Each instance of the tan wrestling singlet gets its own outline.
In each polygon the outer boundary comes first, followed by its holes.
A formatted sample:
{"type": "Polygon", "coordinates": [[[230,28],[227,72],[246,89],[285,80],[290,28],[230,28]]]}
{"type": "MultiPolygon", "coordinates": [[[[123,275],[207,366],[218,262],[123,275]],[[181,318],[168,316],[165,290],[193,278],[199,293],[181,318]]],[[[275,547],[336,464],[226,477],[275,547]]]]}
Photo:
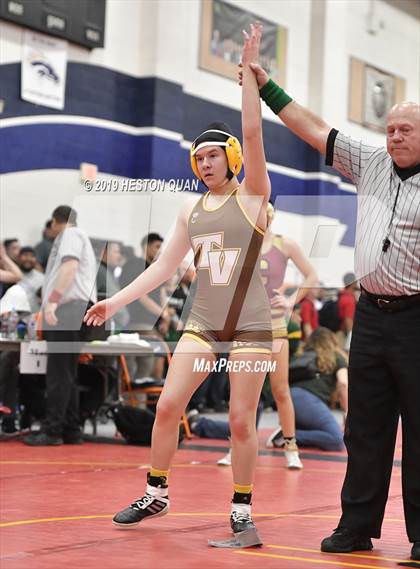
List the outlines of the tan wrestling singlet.
{"type": "Polygon", "coordinates": [[[193,250],[198,282],[193,304],[184,334],[193,338],[215,351],[213,344],[217,342],[231,342],[231,353],[241,351],[271,353],[272,335],[270,305],[260,273],[260,251],[264,235],[264,231],[252,223],[241,203],[236,189],[218,206],[212,209],[206,205],[209,192],[200,199],[191,212],[188,223],[188,229],[193,250]]]}

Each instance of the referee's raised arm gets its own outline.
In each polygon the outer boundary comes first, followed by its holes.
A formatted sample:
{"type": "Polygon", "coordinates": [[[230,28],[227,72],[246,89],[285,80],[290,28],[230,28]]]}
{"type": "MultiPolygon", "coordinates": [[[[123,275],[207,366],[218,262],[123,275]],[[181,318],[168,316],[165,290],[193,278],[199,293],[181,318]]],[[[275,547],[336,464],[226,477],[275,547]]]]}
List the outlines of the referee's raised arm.
{"type": "MultiPolygon", "coordinates": [[[[260,91],[260,95],[262,99],[293,133],[316,149],[322,154],[326,155],[328,136],[332,128],[324,120],[313,113],[308,109],[300,105],[295,101],[281,88],[276,83],[270,79],[268,75],[259,64],[252,64],[249,67],[254,71],[260,91]]],[[[242,71],[240,71],[240,84],[242,81],[242,71]]]]}

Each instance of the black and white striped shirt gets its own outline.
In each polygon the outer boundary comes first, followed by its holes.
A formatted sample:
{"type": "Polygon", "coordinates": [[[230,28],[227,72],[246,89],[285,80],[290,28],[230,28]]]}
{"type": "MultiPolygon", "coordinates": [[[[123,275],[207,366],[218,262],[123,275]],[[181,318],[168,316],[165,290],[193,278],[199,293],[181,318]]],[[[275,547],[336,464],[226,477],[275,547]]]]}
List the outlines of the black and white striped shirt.
{"type": "Polygon", "coordinates": [[[352,139],[333,129],[328,137],[326,164],[331,165],[345,176],[352,180],[358,190],[358,207],[355,250],[355,273],[364,288],[370,293],[396,296],[418,294],[420,291],[420,168],[415,168],[412,175],[399,177],[387,149],[373,147],[352,139]],[[387,251],[383,251],[383,241],[387,238],[391,241],[387,251]]]}

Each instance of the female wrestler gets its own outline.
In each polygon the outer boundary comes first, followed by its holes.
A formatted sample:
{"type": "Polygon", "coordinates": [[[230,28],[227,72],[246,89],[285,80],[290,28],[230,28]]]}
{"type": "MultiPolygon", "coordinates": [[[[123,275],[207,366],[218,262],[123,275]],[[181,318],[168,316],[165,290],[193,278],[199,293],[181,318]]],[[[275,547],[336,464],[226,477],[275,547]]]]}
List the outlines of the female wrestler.
{"type": "Polygon", "coordinates": [[[267,216],[268,227],[266,231],[262,248],[261,265],[261,273],[271,304],[271,308],[273,331],[273,349],[272,360],[276,362],[275,371],[270,372],[270,381],[272,393],[277,406],[281,426],[272,433],[265,444],[269,447],[284,447],[288,469],[299,469],[303,467],[299,457],[295,436],[295,415],[288,382],[289,348],[287,326],[287,319],[294,306],[305,294],[305,289],[317,286],[318,280],[315,269],[296,242],[289,238],[274,234],[270,228],[274,215],[274,207],[268,203],[267,216]],[[293,298],[288,298],[280,294],[279,290],[283,284],[287,265],[289,258],[301,272],[304,279],[297,297],[293,298]]]}
{"type": "MultiPolygon", "coordinates": [[[[283,236],[274,234],[270,228],[274,215],[274,208],[270,202],[267,206],[267,226],[261,251],[261,274],[271,305],[271,310],[273,337],[273,346],[272,361],[276,362],[275,370],[269,374],[272,393],[277,406],[280,425],[270,436],[265,445],[270,448],[284,448],[288,469],[300,469],[304,467],[300,460],[295,435],[295,415],[288,382],[289,368],[289,345],[287,325],[289,317],[294,305],[304,296],[307,288],[316,287],[318,283],[318,278],[315,269],[297,243],[291,239],[283,236]],[[304,279],[298,294],[292,298],[286,297],[279,293],[284,281],[287,264],[290,259],[301,272],[304,279]]],[[[218,461],[219,465],[231,465],[230,450],[228,454],[218,461]]]]}
{"type": "Polygon", "coordinates": [[[100,325],[123,306],[146,294],[170,278],[192,246],[197,270],[197,289],[189,318],[170,364],[163,391],[159,399],[152,437],[151,469],[147,477],[146,493],[124,510],[116,514],[112,522],[120,527],[131,527],[146,518],[161,516],[169,511],[168,484],[169,468],[177,446],[179,419],[194,392],[207,376],[207,372],[194,371],[194,359],[199,358],[209,362],[215,361],[216,343],[223,345],[221,352],[226,352],[227,341],[230,348],[230,423],[233,449],[232,460],[234,491],[231,510],[231,529],[236,533],[255,528],[251,515],[251,495],[257,454],[256,411],[265,373],[256,370],[262,362],[270,360],[272,339],[269,303],[259,271],[259,255],[266,224],[266,208],[270,193],[270,183],[267,173],[262,138],[261,113],[258,86],[248,63],[257,61],[262,28],[258,23],[252,27],[250,36],[244,31],[242,110],[243,156],[247,177],[239,184],[236,175],[240,169],[242,158],[240,144],[223,123],[210,125],[192,144],[191,163],[194,171],[209,189],[198,202],[189,202],[178,217],[174,236],[157,260],[134,281],[112,297],[93,306],[87,313],[85,319],[88,324],[100,325]],[[251,372],[240,369],[245,361],[251,363],[251,372]]]}

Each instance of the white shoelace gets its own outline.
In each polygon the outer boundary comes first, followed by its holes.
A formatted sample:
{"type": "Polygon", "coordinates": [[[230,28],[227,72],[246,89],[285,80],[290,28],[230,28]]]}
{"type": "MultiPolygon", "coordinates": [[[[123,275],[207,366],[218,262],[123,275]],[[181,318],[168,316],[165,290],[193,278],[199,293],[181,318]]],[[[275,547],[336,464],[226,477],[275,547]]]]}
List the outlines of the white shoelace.
{"type": "Polygon", "coordinates": [[[231,515],[234,522],[252,522],[251,511],[251,505],[247,504],[232,503],[231,515]]]}
{"type": "Polygon", "coordinates": [[[252,522],[252,518],[250,514],[248,513],[239,512],[234,510],[231,515],[232,515],[233,522],[252,522]]]}
{"type": "Polygon", "coordinates": [[[148,494],[145,495],[145,496],[131,504],[131,507],[138,509],[144,509],[149,505],[155,500],[155,497],[148,494]]]}

